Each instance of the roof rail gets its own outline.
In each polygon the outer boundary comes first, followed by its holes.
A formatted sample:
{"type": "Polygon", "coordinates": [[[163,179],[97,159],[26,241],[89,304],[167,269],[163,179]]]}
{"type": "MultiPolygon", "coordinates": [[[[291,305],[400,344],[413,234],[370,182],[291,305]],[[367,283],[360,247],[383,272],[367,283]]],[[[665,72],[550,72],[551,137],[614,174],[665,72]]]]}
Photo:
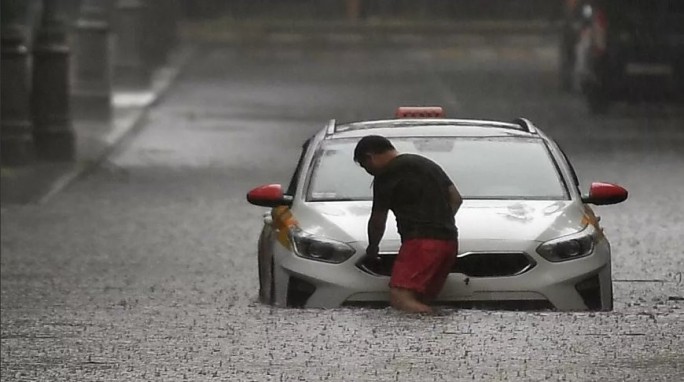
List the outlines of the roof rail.
{"type": "Polygon", "coordinates": [[[537,134],[537,130],[533,124],[532,123],[532,122],[525,118],[520,117],[516,118],[512,121],[515,124],[519,125],[523,130],[533,134],[537,134]]]}
{"type": "MultiPolygon", "coordinates": [[[[423,121],[419,118],[408,122],[409,126],[413,126],[413,121],[419,125],[424,123],[438,125],[450,125],[455,124],[463,126],[470,126],[499,128],[510,129],[526,132],[531,134],[540,135],[540,133],[530,120],[523,118],[515,118],[510,123],[506,123],[497,121],[484,121],[463,119],[444,119],[423,121]]],[[[373,121],[357,122],[349,124],[343,124],[338,126],[335,119],[331,119],[326,128],[325,138],[331,136],[339,132],[344,132],[362,129],[373,128],[377,126],[367,123],[380,122],[389,124],[382,127],[404,127],[406,122],[400,122],[405,119],[397,119],[381,121],[373,121]]]]}
{"type": "Polygon", "coordinates": [[[333,135],[336,131],[336,121],[335,119],[330,119],[326,128],[326,132],[325,135],[328,136],[333,135]]]}

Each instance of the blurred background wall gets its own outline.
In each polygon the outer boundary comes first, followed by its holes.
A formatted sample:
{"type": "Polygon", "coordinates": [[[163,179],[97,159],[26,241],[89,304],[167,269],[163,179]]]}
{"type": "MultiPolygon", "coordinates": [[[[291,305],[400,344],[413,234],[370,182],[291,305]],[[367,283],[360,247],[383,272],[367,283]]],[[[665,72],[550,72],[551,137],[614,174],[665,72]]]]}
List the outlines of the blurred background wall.
{"type": "Polygon", "coordinates": [[[229,0],[182,0],[183,13],[191,19],[230,16],[237,18],[264,17],[297,19],[306,18],[317,18],[329,20],[389,18],[415,19],[468,20],[504,19],[523,20],[546,20],[558,18],[561,14],[562,0],[229,0]]]}

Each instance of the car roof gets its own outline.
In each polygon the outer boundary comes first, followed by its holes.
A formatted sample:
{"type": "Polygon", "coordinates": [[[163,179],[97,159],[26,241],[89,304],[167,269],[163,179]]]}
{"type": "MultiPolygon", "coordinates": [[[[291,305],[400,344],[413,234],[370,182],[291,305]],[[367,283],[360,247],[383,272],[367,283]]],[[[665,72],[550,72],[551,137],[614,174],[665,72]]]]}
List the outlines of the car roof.
{"type": "Polygon", "coordinates": [[[423,136],[428,137],[432,136],[441,137],[517,137],[540,138],[535,127],[528,121],[520,118],[511,123],[493,121],[462,119],[451,119],[437,118],[433,119],[423,118],[415,119],[397,119],[346,123],[337,125],[333,120],[327,130],[326,139],[351,138],[357,138],[369,135],[381,135],[387,137],[408,137],[423,136]]]}

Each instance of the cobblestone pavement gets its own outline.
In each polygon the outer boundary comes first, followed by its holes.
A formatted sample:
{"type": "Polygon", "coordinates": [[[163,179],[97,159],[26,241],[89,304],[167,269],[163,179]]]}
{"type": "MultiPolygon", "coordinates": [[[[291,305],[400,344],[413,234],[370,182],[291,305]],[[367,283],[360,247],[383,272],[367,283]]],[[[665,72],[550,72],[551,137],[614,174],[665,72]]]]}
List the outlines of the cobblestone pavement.
{"type": "Polygon", "coordinates": [[[103,166],[42,204],[7,208],[2,212],[1,371],[3,381],[208,380],[251,381],[453,381],[463,380],[674,381],[684,380],[683,205],[680,192],[684,183],[684,108],[666,104],[616,105],[609,116],[588,116],[581,97],[557,91],[555,41],[550,38],[512,44],[490,38],[479,41],[451,39],[448,46],[395,45],[386,49],[310,47],[295,44],[259,46],[207,45],[198,50],[198,56],[159,105],[150,110],[147,125],[133,141],[113,154],[103,166]],[[388,309],[278,310],[257,303],[256,245],[263,210],[245,203],[246,190],[263,183],[288,181],[302,141],[333,117],[341,121],[390,117],[397,105],[442,104],[449,116],[506,119],[525,115],[558,140],[574,163],[585,188],[592,181],[618,182],[630,190],[630,200],[620,205],[597,208],[614,250],[615,311],[606,313],[579,313],[448,310],[435,317],[412,317],[388,309]]]}

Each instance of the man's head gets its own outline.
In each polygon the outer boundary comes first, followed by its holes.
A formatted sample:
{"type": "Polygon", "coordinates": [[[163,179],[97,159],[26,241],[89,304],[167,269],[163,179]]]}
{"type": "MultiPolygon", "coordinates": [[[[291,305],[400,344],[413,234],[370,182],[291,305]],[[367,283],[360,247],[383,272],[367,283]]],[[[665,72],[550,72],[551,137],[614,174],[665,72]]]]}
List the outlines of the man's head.
{"type": "Polygon", "coordinates": [[[387,164],[391,160],[398,154],[395,148],[387,138],[377,135],[370,135],[364,137],[358,142],[354,151],[354,160],[370,174],[374,176],[378,174],[387,164]]]}

